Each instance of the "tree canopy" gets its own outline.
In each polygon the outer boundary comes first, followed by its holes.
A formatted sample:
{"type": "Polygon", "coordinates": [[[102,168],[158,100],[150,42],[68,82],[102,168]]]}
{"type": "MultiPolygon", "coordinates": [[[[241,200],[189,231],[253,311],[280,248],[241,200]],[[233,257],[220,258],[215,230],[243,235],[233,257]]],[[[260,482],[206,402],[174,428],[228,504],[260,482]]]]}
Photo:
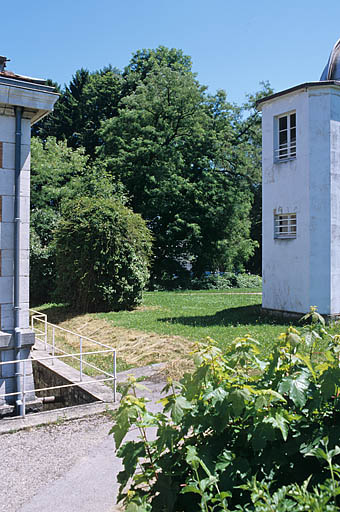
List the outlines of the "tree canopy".
{"type": "Polygon", "coordinates": [[[259,255],[254,252],[260,241],[259,225],[261,212],[260,192],[261,174],[260,166],[261,156],[260,116],[256,108],[256,99],[271,92],[269,85],[264,83],[261,91],[249,97],[244,105],[238,106],[227,101],[226,93],[222,90],[212,95],[200,84],[192,70],[191,59],[180,50],[161,47],[137,51],[122,72],[111,66],[91,73],[83,69],[78,70],[63,91],[52,116],[40,122],[33,131],[41,141],[32,143],[47,149],[52,134],[59,143],[55,151],[65,152],[65,158],[56,175],[47,168],[39,170],[33,177],[33,206],[53,208],[63,194],[68,197],[85,183],[85,178],[90,168],[91,193],[95,194],[93,185],[94,181],[110,183],[113,194],[123,195],[132,210],[141,215],[153,233],[154,241],[154,256],[151,270],[152,282],[169,282],[176,277],[188,275],[189,268],[197,277],[207,271],[241,270],[248,267],[258,272],[260,265],[259,255]],[[66,152],[73,147],[72,156],[66,152]]]}

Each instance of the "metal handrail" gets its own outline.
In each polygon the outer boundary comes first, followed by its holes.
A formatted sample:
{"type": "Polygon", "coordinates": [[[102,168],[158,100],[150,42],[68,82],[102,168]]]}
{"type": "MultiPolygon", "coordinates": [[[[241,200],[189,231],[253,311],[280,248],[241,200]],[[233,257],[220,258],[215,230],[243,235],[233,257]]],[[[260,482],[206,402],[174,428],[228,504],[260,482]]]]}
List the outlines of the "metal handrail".
{"type": "MultiPolygon", "coordinates": [[[[22,417],[25,417],[26,411],[26,394],[77,386],[79,386],[80,381],[83,384],[89,384],[109,381],[113,381],[113,400],[116,401],[116,383],[117,379],[116,362],[116,349],[91,338],[47,322],[47,314],[30,309],[33,314],[31,318],[31,329],[38,335],[43,335],[43,340],[36,336],[36,338],[44,344],[46,352],[48,345],[52,350],[52,355],[41,357],[32,357],[20,360],[19,362],[22,366],[23,386],[21,392],[16,392],[0,394],[1,398],[9,396],[13,396],[22,395],[22,417]],[[79,382],[73,383],[57,386],[53,386],[36,389],[32,389],[26,390],[26,363],[34,361],[46,361],[51,360],[54,366],[54,359],[64,359],[67,358],[75,358],[79,363],[79,382]],[[76,353],[68,353],[56,346],[55,333],[56,329],[78,337],[80,351],[76,353]],[[84,356],[104,353],[112,353],[113,359],[112,364],[113,372],[112,374],[84,360],[84,356]],[[104,378],[96,379],[83,380],[83,365],[86,365],[96,370],[104,376],[104,378]],[[83,339],[102,348],[101,350],[83,350],[83,339]],[[34,326],[35,321],[41,322],[45,325],[43,331],[34,326]],[[48,342],[49,327],[52,329],[52,344],[48,342]],[[55,351],[63,353],[56,355],[55,351]]],[[[16,360],[0,362],[0,366],[19,363],[16,360]]]]}
{"type": "MultiPolygon", "coordinates": [[[[78,337],[80,337],[84,340],[87,340],[95,344],[97,344],[101,346],[105,346],[107,348],[112,349],[112,347],[97,341],[91,338],[87,337],[83,335],[67,329],[61,327],[55,324],[53,324],[44,320],[44,324],[45,322],[48,326],[53,327],[59,330],[69,333],[78,337]]],[[[42,320],[35,315],[31,315],[33,316],[31,318],[42,322],[43,320],[42,320]]],[[[31,310],[29,311],[33,311],[35,310],[31,310]]],[[[47,319],[47,315],[45,315],[46,317],[47,319]]],[[[43,330],[42,333],[44,332],[43,330]]]]}

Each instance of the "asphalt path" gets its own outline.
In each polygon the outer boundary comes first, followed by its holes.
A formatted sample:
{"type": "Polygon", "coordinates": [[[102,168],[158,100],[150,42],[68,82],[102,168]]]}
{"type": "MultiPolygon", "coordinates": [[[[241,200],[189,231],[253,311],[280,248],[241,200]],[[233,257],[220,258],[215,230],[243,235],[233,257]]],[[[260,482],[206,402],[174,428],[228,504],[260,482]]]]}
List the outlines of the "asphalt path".
{"type": "MultiPolygon", "coordinates": [[[[122,469],[121,460],[115,456],[113,437],[108,434],[112,424],[112,419],[102,414],[24,430],[0,436],[0,451],[2,455],[0,467],[0,512],[110,512],[121,510],[117,505],[117,474],[122,469]]],[[[159,410],[160,391],[165,384],[158,378],[143,382],[149,388],[149,392],[142,393],[150,399],[149,410],[159,410]]],[[[138,439],[138,430],[130,430],[127,439],[138,439]]],[[[141,369],[141,374],[145,375],[145,369],[141,369]]]]}

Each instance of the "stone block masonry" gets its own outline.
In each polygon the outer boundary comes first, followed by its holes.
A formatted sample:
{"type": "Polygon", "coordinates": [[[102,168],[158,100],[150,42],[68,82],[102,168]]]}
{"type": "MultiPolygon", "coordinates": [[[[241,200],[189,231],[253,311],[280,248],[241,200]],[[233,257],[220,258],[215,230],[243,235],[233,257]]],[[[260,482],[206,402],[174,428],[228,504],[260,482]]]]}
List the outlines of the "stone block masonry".
{"type": "MultiPolygon", "coordinates": [[[[53,88],[46,86],[43,81],[11,74],[0,70],[0,363],[16,360],[16,364],[0,365],[0,394],[20,392],[20,386],[25,385],[25,389],[33,392],[26,398],[34,400],[34,383],[31,363],[26,363],[26,380],[23,384],[23,365],[20,360],[29,358],[31,348],[34,343],[34,335],[29,326],[29,224],[30,202],[30,139],[31,125],[49,113],[58,97],[53,88]]],[[[16,404],[18,396],[0,397],[0,406],[16,404]]]]}

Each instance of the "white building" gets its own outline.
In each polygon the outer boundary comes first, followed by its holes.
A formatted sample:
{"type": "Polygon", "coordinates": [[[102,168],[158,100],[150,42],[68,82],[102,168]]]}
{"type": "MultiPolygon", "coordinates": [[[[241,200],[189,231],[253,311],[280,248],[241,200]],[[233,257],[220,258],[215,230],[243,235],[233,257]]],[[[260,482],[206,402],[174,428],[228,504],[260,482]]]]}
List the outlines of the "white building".
{"type": "MultiPolygon", "coordinates": [[[[14,364],[0,365],[0,414],[15,405],[19,413],[21,405],[21,391],[23,384],[23,373],[21,360],[29,357],[30,350],[34,342],[34,334],[29,328],[29,224],[30,202],[30,139],[31,125],[39,120],[52,110],[58,96],[52,87],[48,87],[44,81],[18,75],[5,70],[6,57],[0,57],[0,362],[19,361],[14,364]],[[18,393],[7,397],[1,396],[9,393],[18,393]]],[[[31,365],[26,365],[27,374],[25,384],[26,390],[33,390],[31,395],[34,399],[34,388],[31,365]]]]}
{"type": "Polygon", "coordinates": [[[263,152],[263,296],[262,307],[266,310],[302,314],[307,312],[311,306],[317,306],[320,314],[331,316],[340,316],[340,39],[333,50],[320,82],[305,83],[263,99],[258,103],[262,110],[263,152]]]}

